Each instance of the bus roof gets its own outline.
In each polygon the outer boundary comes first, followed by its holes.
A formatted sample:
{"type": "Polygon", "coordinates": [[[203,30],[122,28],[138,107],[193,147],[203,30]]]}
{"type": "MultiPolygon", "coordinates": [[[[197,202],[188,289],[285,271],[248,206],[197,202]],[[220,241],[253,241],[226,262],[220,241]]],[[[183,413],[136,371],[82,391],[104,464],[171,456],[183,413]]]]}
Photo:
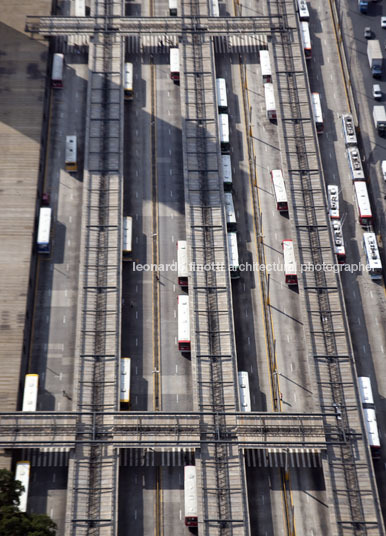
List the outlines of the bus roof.
{"type": "Polygon", "coordinates": [[[49,207],[41,207],[39,213],[39,222],[38,227],[37,244],[48,244],[50,240],[51,219],[52,213],[52,209],[49,207]]]}
{"type": "Polygon", "coordinates": [[[235,232],[228,232],[227,235],[228,247],[229,259],[230,267],[234,268],[239,267],[239,259],[237,241],[237,233],[235,232]]]}
{"type": "Polygon", "coordinates": [[[371,408],[365,408],[363,409],[365,420],[365,425],[367,430],[367,434],[370,447],[379,447],[380,445],[379,433],[378,430],[375,410],[371,408]]]}
{"type": "Polygon", "coordinates": [[[304,49],[311,49],[311,42],[309,30],[309,23],[305,21],[300,21],[301,38],[304,49]]]}
{"type": "Polygon", "coordinates": [[[373,394],[372,393],[371,382],[369,377],[358,377],[358,382],[359,386],[360,396],[362,404],[374,404],[373,394]]]}
{"type": "Polygon", "coordinates": [[[65,160],[66,163],[73,163],[77,161],[77,136],[73,135],[68,135],[70,136],[66,136],[65,160]]]}
{"type": "Polygon", "coordinates": [[[189,295],[179,295],[178,298],[178,342],[186,341],[190,341],[190,322],[189,299],[189,295]]]}
{"type": "Polygon", "coordinates": [[[132,217],[130,216],[124,216],[123,219],[123,252],[129,252],[129,254],[132,250],[132,217]]]}
{"type": "Polygon", "coordinates": [[[232,176],[231,159],[230,155],[221,155],[222,166],[224,182],[231,183],[232,183],[232,176]]]}
{"type": "Polygon", "coordinates": [[[281,169],[272,169],[271,172],[271,176],[274,189],[275,193],[276,200],[278,203],[283,202],[288,202],[287,197],[284,180],[283,174],[281,169]]]}
{"type": "Polygon", "coordinates": [[[38,374],[27,374],[25,377],[24,389],[23,398],[22,411],[36,411],[37,404],[38,386],[39,377],[38,374]]]}
{"type": "Polygon", "coordinates": [[[229,143],[229,121],[228,114],[223,113],[225,114],[219,114],[219,120],[220,140],[222,142],[229,143]]]}
{"type": "Polygon", "coordinates": [[[55,53],[53,58],[52,75],[52,79],[55,80],[62,80],[63,74],[64,59],[64,55],[60,53],[55,53]]]}
{"type": "Polygon", "coordinates": [[[320,94],[316,92],[312,92],[311,95],[312,104],[312,108],[314,119],[316,123],[323,123],[323,119],[320,100],[320,94]]]}
{"type": "Polygon", "coordinates": [[[226,82],[224,78],[217,78],[216,81],[216,86],[217,102],[219,107],[222,108],[220,107],[226,108],[228,104],[227,103],[226,82]]]}
{"type": "Polygon", "coordinates": [[[356,147],[348,147],[347,152],[348,158],[353,180],[364,180],[365,178],[360,155],[358,148],[356,147]]]}
{"type": "Polygon", "coordinates": [[[271,68],[269,52],[268,50],[260,50],[259,52],[261,73],[263,77],[266,76],[271,76],[272,72],[271,73],[271,68]]]}
{"type": "Polygon", "coordinates": [[[75,0],[74,5],[74,16],[77,17],[85,17],[85,0],[75,0]]]}
{"type": "Polygon", "coordinates": [[[265,100],[266,106],[266,110],[267,112],[276,110],[276,107],[274,93],[274,88],[272,83],[264,83],[265,100]]]}
{"type": "Polygon", "coordinates": [[[371,270],[378,269],[382,269],[382,264],[378,247],[375,233],[364,233],[363,235],[364,245],[366,252],[367,261],[369,265],[371,270]]]}
{"type": "Polygon", "coordinates": [[[133,86],[133,64],[129,62],[128,61],[125,65],[124,85],[124,88],[127,89],[131,90],[133,86]]]}
{"type": "Polygon", "coordinates": [[[121,369],[120,374],[121,378],[120,385],[120,401],[126,403],[130,402],[130,390],[131,368],[131,358],[121,357],[121,369]]]}
{"type": "Polygon", "coordinates": [[[236,223],[236,218],[234,206],[232,193],[230,192],[225,192],[224,195],[225,202],[226,214],[227,223],[236,223]]]}
{"type": "Polygon", "coordinates": [[[177,257],[178,273],[178,277],[188,277],[188,271],[187,248],[187,242],[184,240],[179,240],[177,243],[177,257]]]}
{"type": "Polygon", "coordinates": [[[342,229],[340,221],[335,220],[331,223],[333,232],[334,240],[334,245],[335,253],[339,255],[341,255],[345,254],[345,250],[343,236],[342,229]]]}
{"type": "Polygon", "coordinates": [[[27,508],[28,490],[29,489],[30,471],[31,463],[28,461],[21,461],[16,463],[15,479],[21,482],[25,489],[24,491],[20,496],[18,509],[22,512],[26,512],[27,508]]]}
{"type": "Polygon", "coordinates": [[[353,116],[350,114],[343,114],[342,119],[343,131],[345,139],[345,144],[348,145],[356,145],[357,143],[357,138],[354,125],[353,116]]]}
{"type": "Polygon", "coordinates": [[[355,181],[354,186],[360,214],[362,216],[367,216],[371,217],[372,215],[370,203],[367,190],[366,182],[362,181],[355,181]]]}
{"type": "Polygon", "coordinates": [[[282,243],[283,252],[284,260],[284,269],[286,275],[297,275],[297,270],[293,242],[292,240],[283,240],[282,243]]]}
{"type": "Polygon", "coordinates": [[[251,412],[251,403],[250,394],[249,379],[248,372],[244,371],[239,371],[238,373],[239,387],[241,411],[247,412],[251,412]]]}
{"type": "Polygon", "coordinates": [[[173,72],[179,73],[180,69],[179,54],[179,49],[177,48],[170,48],[170,71],[173,72]]]}
{"type": "Polygon", "coordinates": [[[335,185],[329,185],[327,186],[328,198],[328,202],[330,214],[331,219],[332,218],[339,218],[339,191],[337,186],[335,185]]]}
{"type": "Polygon", "coordinates": [[[196,472],[196,467],[187,465],[184,469],[184,497],[185,513],[185,517],[196,517],[198,513],[197,510],[197,495],[196,472]]]}

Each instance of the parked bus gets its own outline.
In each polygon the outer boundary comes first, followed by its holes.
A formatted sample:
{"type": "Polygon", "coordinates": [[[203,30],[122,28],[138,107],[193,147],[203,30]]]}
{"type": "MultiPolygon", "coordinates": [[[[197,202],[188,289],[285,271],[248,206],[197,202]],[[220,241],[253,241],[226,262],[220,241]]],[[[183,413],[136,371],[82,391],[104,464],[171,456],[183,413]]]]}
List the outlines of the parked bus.
{"type": "Polygon", "coordinates": [[[370,377],[358,377],[358,380],[360,397],[364,415],[366,430],[369,444],[373,458],[376,459],[380,458],[380,441],[376,417],[374,400],[372,392],[370,377]]]}
{"type": "Polygon", "coordinates": [[[226,113],[228,110],[227,95],[226,86],[226,82],[224,78],[217,78],[216,81],[216,89],[217,99],[218,109],[219,113],[226,113]]]}
{"type": "Polygon", "coordinates": [[[251,412],[251,405],[250,392],[248,372],[244,371],[239,371],[238,374],[239,386],[240,404],[242,412],[251,412]]]}
{"type": "Polygon", "coordinates": [[[365,177],[362,165],[360,154],[358,149],[355,145],[355,147],[347,147],[347,154],[351,175],[351,180],[365,180],[365,177]]]}
{"type": "Polygon", "coordinates": [[[227,230],[228,232],[235,231],[237,226],[236,217],[233,200],[232,193],[230,192],[226,192],[224,193],[225,205],[226,212],[227,230]]]}
{"type": "Polygon", "coordinates": [[[306,1],[304,0],[298,0],[298,7],[299,19],[302,21],[309,21],[309,12],[306,1]]]}
{"type": "Polygon", "coordinates": [[[177,7],[177,0],[169,0],[169,15],[172,16],[177,16],[178,12],[177,7]]]}
{"type": "Polygon", "coordinates": [[[272,81],[272,74],[270,60],[269,51],[267,50],[260,50],[259,52],[260,60],[261,76],[262,74],[263,83],[271,83],[272,81]]]}
{"type": "Polygon", "coordinates": [[[227,114],[219,114],[219,122],[220,140],[221,150],[222,154],[229,154],[230,150],[229,126],[229,119],[227,114]]]}
{"type": "Polygon", "coordinates": [[[18,508],[20,512],[26,512],[27,508],[28,495],[30,476],[30,471],[31,463],[28,461],[19,461],[16,465],[15,480],[20,481],[24,488],[24,490],[21,494],[19,498],[19,504],[18,508]]]}
{"type": "Polygon", "coordinates": [[[41,207],[39,213],[39,218],[37,238],[37,252],[43,254],[50,254],[50,239],[51,227],[52,209],[49,207],[41,207]]]}
{"type": "Polygon", "coordinates": [[[182,287],[188,287],[188,268],[187,247],[187,243],[184,239],[177,242],[177,254],[178,276],[178,284],[182,287]]]}
{"type": "Polygon", "coordinates": [[[133,64],[129,62],[127,62],[126,64],[125,62],[124,73],[124,99],[127,100],[132,100],[134,96],[133,85],[133,64]]]}
{"type": "Polygon", "coordinates": [[[275,100],[273,84],[271,83],[265,83],[264,86],[265,100],[266,110],[266,114],[267,118],[271,121],[275,121],[277,120],[277,116],[275,100]]]}
{"type": "Polygon", "coordinates": [[[37,406],[38,388],[39,374],[27,374],[25,377],[24,389],[23,396],[22,411],[28,411],[32,412],[36,411],[37,406]]]}
{"type": "Polygon", "coordinates": [[[332,227],[334,242],[334,251],[336,255],[338,264],[345,264],[346,256],[344,244],[342,229],[340,221],[334,219],[331,223],[332,227]]]}
{"type": "Polygon", "coordinates": [[[298,285],[297,271],[294,248],[292,240],[282,240],[282,246],[284,259],[284,263],[285,283],[289,285],[298,285]]]}
{"type": "Polygon", "coordinates": [[[184,467],[184,495],[185,517],[185,525],[189,527],[197,527],[198,523],[197,491],[196,474],[196,467],[194,466],[188,465],[184,467]]]}
{"type": "Polygon", "coordinates": [[[317,133],[319,134],[323,133],[324,129],[324,126],[321,106],[319,93],[315,92],[311,92],[312,107],[313,115],[315,123],[317,133]]]}
{"type": "Polygon", "coordinates": [[[85,17],[86,15],[86,13],[85,0],[75,0],[74,3],[74,16],[77,17],[85,17]]]}
{"type": "Polygon", "coordinates": [[[329,214],[331,219],[339,219],[340,217],[339,206],[339,194],[338,187],[335,185],[328,185],[327,188],[328,198],[328,202],[329,214]]]}
{"type": "Polygon", "coordinates": [[[300,24],[300,29],[302,44],[303,47],[306,60],[308,60],[312,58],[312,52],[310,35],[309,28],[309,23],[305,21],[301,21],[300,24]]]}
{"type": "Polygon", "coordinates": [[[358,219],[359,223],[363,226],[368,226],[372,225],[373,221],[372,213],[367,189],[366,182],[362,181],[355,181],[354,184],[355,193],[358,212],[358,219]]]}
{"type": "Polygon", "coordinates": [[[357,138],[354,125],[353,116],[350,114],[343,114],[342,117],[342,125],[345,144],[347,147],[353,145],[357,145],[357,138]]]}
{"type": "Polygon", "coordinates": [[[128,408],[130,404],[130,392],[131,370],[131,359],[124,357],[120,359],[120,402],[123,408],[128,408]]]}
{"type": "Polygon", "coordinates": [[[276,203],[276,207],[279,212],[288,212],[288,201],[285,186],[283,174],[281,169],[275,169],[271,171],[271,178],[273,186],[276,203]]]}
{"type": "Polygon", "coordinates": [[[190,322],[189,299],[189,295],[179,295],[178,298],[178,348],[181,352],[185,352],[190,353],[191,348],[190,333],[190,322]]]}
{"type": "Polygon", "coordinates": [[[364,248],[369,272],[371,279],[382,279],[382,265],[379,251],[378,247],[375,233],[364,233],[363,238],[364,248]]]}
{"type": "Polygon", "coordinates": [[[218,0],[210,0],[210,16],[217,17],[219,17],[219,4],[218,0]]]}
{"type": "Polygon", "coordinates": [[[237,232],[228,232],[227,235],[229,262],[230,275],[232,279],[236,279],[240,278],[240,274],[239,259],[237,241],[237,232]]]}
{"type": "Polygon", "coordinates": [[[66,136],[65,159],[65,169],[70,172],[76,172],[78,168],[77,165],[77,138],[75,135],[66,136]]]}
{"type": "Polygon", "coordinates": [[[177,48],[170,48],[170,77],[175,83],[179,84],[180,78],[180,60],[179,49],[177,48]]]}
{"type": "Polygon", "coordinates": [[[122,254],[123,260],[130,260],[132,252],[132,217],[128,216],[123,216],[123,237],[122,254]]]}
{"type": "Polygon", "coordinates": [[[230,155],[224,154],[221,157],[222,169],[223,173],[224,189],[226,191],[231,191],[232,189],[232,174],[231,159],[230,155]]]}
{"type": "Polygon", "coordinates": [[[63,87],[63,82],[64,60],[64,55],[60,53],[55,53],[53,57],[52,69],[51,84],[52,87],[57,89],[63,87]]]}

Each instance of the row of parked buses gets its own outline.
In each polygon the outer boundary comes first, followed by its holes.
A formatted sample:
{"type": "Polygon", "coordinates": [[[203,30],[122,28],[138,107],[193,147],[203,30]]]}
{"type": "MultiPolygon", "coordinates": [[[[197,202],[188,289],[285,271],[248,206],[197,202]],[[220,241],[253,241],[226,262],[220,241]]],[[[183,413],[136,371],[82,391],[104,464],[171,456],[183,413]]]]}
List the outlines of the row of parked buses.
{"type": "Polygon", "coordinates": [[[361,156],[358,146],[352,114],[342,114],[342,129],[346,150],[350,172],[350,177],[353,183],[355,197],[355,201],[359,224],[367,230],[363,234],[363,246],[370,275],[372,279],[382,279],[382,264],[375,234],[370,227],[373,225],[373,216],[367,187],[365,174],[363,169],[361,156]]]}

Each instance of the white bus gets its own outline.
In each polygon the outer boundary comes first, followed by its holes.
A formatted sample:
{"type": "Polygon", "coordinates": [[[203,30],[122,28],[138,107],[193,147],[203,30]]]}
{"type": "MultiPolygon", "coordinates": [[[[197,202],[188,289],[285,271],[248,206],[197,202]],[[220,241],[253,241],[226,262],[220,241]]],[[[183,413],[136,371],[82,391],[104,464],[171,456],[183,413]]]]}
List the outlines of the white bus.
{"type": "Polygon", "coordinates": [[[131,359],[124,357],[120,359],[120,402],[123,407],[127,408],[130,404],[130,392],[131,370],[131,359]]]}
{"type": "Polygon", "coordinates": [[[37,249],[38,253],[45,254],[50,254],[50,239],[51,227],[52,209],[49,207],[41,207],[39,213],[39,218],[37,238],[37,249]]]}
{"type": "Polygon", "coordinates": [[[251,405],[250,392],[248,372],[244,371],[238,371],[239,390],[240,400],[241,412],[251,412],[251,405]]]}
{"type": "Polygon", "coordinates": [[[70,172],[76,172],[78,168],[77,165],[77,138],[75,135],[66,136],[65,159],[65,169],[70,172]]]}
{"type": "Polygon", "coordinates": [[[311,95],[312,107],[313,115],[315,123],[317,133],[319,134],[323,133],[324,128],[324,124],[323,119],[319,93],[315,92],[312,92],[311,95]]]}
{"type": "Polygon", "coordinates": [[[177,242],[177,252],[178,280],[178,284],[182,287],[188,287],[188,268],[187,247],[187,243],[184,239],[177,242]]]}
{"type": "Polygon", "coordinates": [[[339,219],[340,217],[339,206],[339,195],[338,186],[334,185],[328,185],[327,188],[328,198],[328,202],[329,214],[331,219],[339,219]]]}
{"type": "Polygon", "coordinates": [[[184,518],[186,526],[191,527],[197,527],[198,523],[197,489],[196,476],[196,467],[188,465],[184,467],[184,504],[185,514],[184,518]]]}
{"type": "Polygon", "coordinates": [[[228,232],[227,235],[229,262],[230,275],[232,279],[236,279],[240,278],[240,274],[239,259],[237,241],[237,232],[228,232]]]}
{"type": "Polygon", "coordinates": [[[16,465],[15,479],[21,482],[24,488],[24,492],[21,493],[19,500],[19,504],[18,509],[22,512],[26,512],[27,508],[28,492],[29,488],[30,474],[30,469],[31,465],[29,461],[19,461],[16,465]]]}
{"type": "Polygon", "coordinates": [[[309,21],[309,12],[306,1],[304,0],[298,0],[298,7],[299,19],[302,21],[309,21]]]}
{"type": "Polygon", "coordinates": [[[51,84],[52,87],[57,89],[63,87],[63,81],[64,59],[64,55],[60,53],[55,53],[53,57],[51,84]]]}
{"type": "Polygon", "coordinates": [[[172,16],[177,16],[178,12],[177,7],[177,0],[169,0],[169,15],[172,16]]]}
{"type": "Polygon", "coordinates": [[[123,260],[130,260],[132,251],[132,217],[128,216],[123,216],[123,241],[122,250],[123,260]]]}
{"type": "Polygon", "coordinates": [[[288,212],[288,201],[285,186],[283,174],[281,169],[274,169],[270,171],[271,175],[271,178],[273,186],[276,203],[276,207],[279,212],[288,212]]]}
{"type": "Polygon", "coordinates": [[[133,64],[129,62],[126,62],[124,68],[124,99],[127,100],[132,100],[134,95],[133,86],[133,64]]]}
{"type": "Polygon", "coordinates": [[[231,159],[230,155],[225,154],[221,155],[222,168],[223,172],[224,188],[225,191],[231,191],[232,189],[232,174],[231,159]]]}
{"type": "Polygon", "coordinates": [[[262,74],[263,83],[268,83],[272,82],[272,74],[270,60],[269,51],[267,50],[260,50],[259,52],[260,60],[261,76],[262,74]]]}
{"type": "Polygon", "coordinates": [[[379,251],[378,247],[375,233],[371,232],[372,233],[364,233],[363,237],[363,241],[367,264],[370,276],[373,279],[382,279],[382,265],[379,251]]]}
{"type": "Polygon", "coordinates": [[[220,140],[221,150],[222,154],[229,154],[230,150],[229,126],[229,119],[227,114],[219,114],[219,124],[220,140]]]}
{"type": "Polygon", "coordinates": [[[74,16],[77,17],[85,17],[86,13],[85,2],[85,0],[75,0],[74,3],[74,16]]]}
{"type": "Polygon", "coordinates": [[[337,220],[333,220],[331,223],[332,227],[334,242],[334,251],[337,258],[338,264],[345,264],[346,256],[344,243],[341,223],[337,220]]]}
{"type": "Polygon", "coordinates": [[[210,16],[217,17],[219,17],[219,4],[218,0],[210,0],[210,16]]]}
{"type": "Polygon", "coordinates": [[[380,441],[376,417],[374,400],[372,391],[370,378],[366,377],[358,377],[358,380],[360,397],[364,415],[366,429],[368,440],[373,458],[378,459],[380,456],[380,441]]]}
{"type": "Polygon", "coordinates": [[[358,211],[358,220],[361,225],[365,227],[372,225],[373,219],[370,202],[367,189],[366,182],[362,181],[354,181],[354,186],[356,199],[356,203],[358,211]]]}
{"type": "Polygon", "coordinates": [[[228,232],[235,231],[237,226],[236,217],[233,200],[232,193],[230,192],[225,192],[224,195],[226,213],[227,229],[228,232]]]}
{"type": "Polygon", "coordinates": [[[216,87],[217,101],[219,113],[226,113],[228,109],[227,96],[226,86],[226,82],[224,78],[217,78],[216,81],[216,87]]]}
{"type": "Polygon", "coordinates": [[[357,145],[357,138],[355,130],[353,118],[351,114],[343,114],[342,117],[342,123],[343,133],[345,141],[345,146],[357,145]]]}
{"type": "Polygon", "coordinates": [[[266,114],[267,118],[271,121],[276,121],[277,117],[276,106],[275,101],[273,84],[271,83],[265,83],[264,86],[265,100],[266,110],[266,114]]]}
{"type": "Polygon", "coordinates": [[[283,240],[282,244],[284,263],[285,283],[289,285],[298,285],[297,270],[295,255],[293,244],[293,240],[283,240]]]}
{"type": "Polygon", "coordinates": [[[189,296],[185,295],[179,295],[178,298],[178,349],[182,352],[190,353],[191,348],[190,333],[190,321],[189,300],[189,296]]]}
{"type": "Polygon", "coordinates": [[[351,180],[365,180],[365,177],[363,169],[360,155],[359,151],[357,147],[347,147],[347,154],[351,175],[351,180]]]}
{"type": "Polygon", "coordinates": [[[179,84],[180,78],[180,60],[179,49],[177,48],[171,48],[170,51],[170,77],[175,83],[179,84]]]}
{"type": "Polygon", "coordinates": [[[310,35],[309,28],[309,23],[305,21],[301,21],[300,24],[300,29],[302,45],[303,47],[306,60],[308,60],[312,58],[312,52],[310,35]]]}
{"type": "Polygon", "coordinates": [[[25,377],[24,389],[23,396],[22,411],[28,411],[32,412],[36,411],[37,405],[38,390],[39,374],[27,374],[25,377]]]}

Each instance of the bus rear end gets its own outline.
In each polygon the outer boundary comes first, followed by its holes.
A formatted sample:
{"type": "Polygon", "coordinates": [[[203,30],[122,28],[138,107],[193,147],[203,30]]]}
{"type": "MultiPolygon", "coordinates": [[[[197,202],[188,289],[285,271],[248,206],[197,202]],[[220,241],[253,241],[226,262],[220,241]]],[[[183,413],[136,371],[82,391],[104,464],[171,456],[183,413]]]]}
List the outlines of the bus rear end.
{"type": "Polygon", "coordinates": [[[284,260],[285,283],[288,285],[298,285],[297,270],[294,249],[292,240],[283,240],[282,244],[284,260]]]}
{"type": "Polygon", "coordinates": [[[66,136],[65,159],[65,169],[70,172],[76,172],[78,168],[77,165],[77,138],[75,135],[66,136]]]}
{"type": "Polygon", "coordinates": [[[197,493],[196,472],[196,466],[187,465],[184,469],[184,500],[185,514],[184,518],[186,526],[191,527],[197,527],[198,525],[197,493]]]}
{"type": "Polygon", "coordinates": [[[178,284],[183,288],[188,288],[188,272],[187,249],[187,243],[184,239],[177,242],[177,254],[178,284]]]}
{"type": "Polygon", "coordinates": [[[53,57],[52,71],[51,84],[53,88],[57,89],[63,87],[63,81],[64,59],[64,55],[59,53],[55,53],[53,57]]]}
{"type": "Polygon", "coordinates": [[[179,49],[177,48],[171,48],[170,51],[170,78],[175,82],[173,83],[179,84],[180,78],[180,62],[179,49]]]}
{"type": "Polygon", "coordinates": [[[178,298],[178,348],[181,352],[186,353],[190,353],[191,349],[190,332],[190,321],[189,300],[189,296],[185,295],[179,295],[178,298]]]}
{"type": "Polygon", "coordinates": [[[169,0],[169,15],[172,16],[177,16],[178,12],[177,11],[177,0],[169,0]]]}

